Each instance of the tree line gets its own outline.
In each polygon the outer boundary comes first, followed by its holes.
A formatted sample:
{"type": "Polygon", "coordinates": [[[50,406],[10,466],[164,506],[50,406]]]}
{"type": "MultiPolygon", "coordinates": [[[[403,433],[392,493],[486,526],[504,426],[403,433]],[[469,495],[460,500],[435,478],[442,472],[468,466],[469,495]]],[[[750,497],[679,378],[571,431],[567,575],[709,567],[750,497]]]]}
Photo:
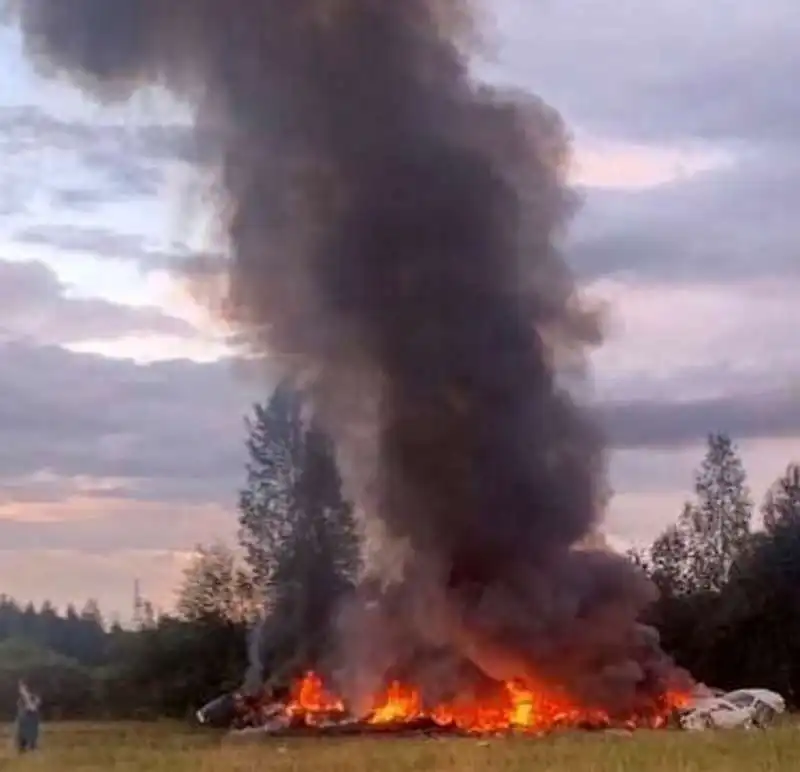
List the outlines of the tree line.
{"type": "Polygon", "coordinates": [[[695,476],[694,499],[686,503],[676,522],[664,530],[647,550],[632,551],[629,556],[647,572],[660,590],[660,597],[647,612],[648,620],[660,631],[664,647],[700,680],[722,688],[755,685],[776,689],[794,706],[800,705],[800,475],[800,464],[790,463],[757,508],[749,490],[744,465],[731,438],[724,434],[710,435],[706,455],[695,476]]]}
{"type": "MultiPolygon", "coordinates": [[[[247,469],[238,503],[239,543],[233,547],[218,543],[199,547],[178,588],[174,612],[160,615],[143,603],[132,628],[105,623],[95,602],[59,613],[48,603],[37,609],[0,598],[0,719],[12,714],[17,679],[25,677],[44,698],[45,713],[55,718],[187,718],[206,700],[242,685],[246,675],[280,688],[319,663],[333,632],[326,625],[344,594],[352,590],[359,567],[359,539],[350,505],[345,501],[330,440],[304,412],[302,399],[291,389],[281,385],[266,404],[256,405],[246,422],[247,469]]],[[[733,441],[723,433],[709,436],[706,455],[696,473],[693,496],[675,521],[646,548],[628,553],[660,589],[660,598],[645,612],[646,621],[658,628],[665,650],[703,682],[724,688],[751,685],[776,688],[793,704],[800,702],[800,513],[800,466],[791,463],[757,508],[748,489],[746,471],[733,441]]]]}

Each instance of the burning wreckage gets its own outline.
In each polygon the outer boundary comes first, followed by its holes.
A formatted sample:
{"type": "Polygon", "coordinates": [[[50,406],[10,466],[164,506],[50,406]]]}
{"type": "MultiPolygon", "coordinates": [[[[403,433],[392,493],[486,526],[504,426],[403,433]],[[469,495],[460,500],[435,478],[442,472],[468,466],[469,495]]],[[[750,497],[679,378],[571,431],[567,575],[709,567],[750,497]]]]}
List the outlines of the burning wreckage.
{"type": "MultiPolygon", "coordinates": [[[[512,734],[539,736],[558,729],[619,730],[681,726],[698,698],[712,693],[696,683],[661,654],[654,631],[640,625],[633,626],[642,650],[638,652],[642,676],[633,688],[626,684],[624,696],[593,695],[589,689],[568,691],[566,678],[546,681],[533,675],[535,667],[519,660],[507,665],[504,650],[494,652],[493,673],[504,670],[517,674],[502,681],[451,649],[432,651],[407,633],[405,617],[399,613],[401,639],[414,641],[403,664],[398,647],[392,645],[392,614],[372,620],[373,639],[362,639],[369,657],[377,650],[391,654],[377,667],[349,652],[335,658],[356,669],[357,674],[374,676],[367,687],[352,692],[353,676],[347,670],[309,671],[286,688],[276,689],[261,684],[260,646],[270,644],[259,640],[260,627],[255,628],[251,648],[251,668],[241,690],[216,698],[196,712],[200,724],[231,729],[237,735],[327,734],[331,735],[420,733],[466,736],[512,734]],[[355,694],[357,702],[348,702],[336,688],[337,681],[343,684],[345,693],[355,694]]],[[[393,608],[392,589],[386,588],[375,597],[375,585],[370,586],[371,595],[357,602],[350,597],[344,605],[344,611],[370,609],[373,614],[393,608]]],[[[594,536],[584,541],[581,551],[607,559],[611,554],[594,536]]],[[[602,669],[603,648],[598,642],[594,666],[602,669]]],[[[348,640],[349,620],[344,614],[342,637],[348,640]]],[[[402,582],[395,590],[403,600],[408,590],[402,582]]],[[[559,650],[566,660],[571,654],[566,646],[559,650]]],[[[586,670],[587,681],[594,674],[586,670]]]]}
{"type": "Polygon", "coordinates": [[[509,733],[539,735],[560,728],[604,729],[619,728],[630,730],[643,727],[660,728],[669,725],[678,712],[689,704],[689,696],[676,693],[668,695],[641,714],[615,717],[603,710],[581,708],[564,695],[555,695],[509,683],[498,687],[493,694],[462,696],[450,702],[428,707],[424,706],[418,690],[394,681],[376,700],[374,708],[361,718],[348,711],[343,702],[328,691],[319,675],[310,671],[295,685],[286,699],[276,700],[269,695],[250,697],[237,693],[224,695],[212,701],[196,712],[200,724],[229,728],[240,734],[260,733],[278,735],[308,731],[331,734],[420,732],[477,735],[509,733]]]}
{"type": "MultiPolygon", "coordinates": [[[[237,333],[231,337],[303,390],[315,417],[333,439],[346,497],[354,504],[364,536],[364,587],[336,611],[335,698],[314,674],[302,679],[283,701],[222,700],[215,708],[246,706],[263,726],[404,725],[420,722],[474,733],[515,727],[536,731],[559,725],[661,725],[694,686],[638,620],[656,591],[627,559],[604,550],[572,548],[596,530],[607,497],[605,441],[580,383],[589,350],[603,338],[596,310],[585,302],[562,252],[563,234],[576,202],[568,183],[570,134],[557,113],[537,98],[476,81],[470,49],[479,15],[493,4],[464,0],[70,0],[5,0],[30,55],[50,73],[68,77],[103,101],[127,99],[135,90],[158,84],[191,108],[197,147],[186,155],[217,178],[225,258],[174,267],[237,333]]],[[[155,135],[161,153],[170,142],[166,128],[155,135]]]]}
{"type": "Polygon", "coordinates": [[[248,696],[238,693],[222,695],[197,711],[196,717],[201,724],[227,728],[240,735],[262,734],[279,735],[309,731],[337,734],[368,733],[443,733],[465,735],[506,734],[541,735],[557,729],[626,729],[674,727],[690,731],[765,728],[787,709],[784,697],[764,688],[739,689],[726,693],[698,685],[689,693],[667,694],[645,714],[613,717],[604,710],[579,708],[564,695],[556,697],[542,692],[507,683],[492,696],[464,698],[430,708],[424,708],[418,691],[395,682],[376,700],[374,709],[360,719],[347,711],[343,702],[328,692],[319,676],[311,671],[301,679],[284,699],[276,699],[276,695],[248,696]]]}

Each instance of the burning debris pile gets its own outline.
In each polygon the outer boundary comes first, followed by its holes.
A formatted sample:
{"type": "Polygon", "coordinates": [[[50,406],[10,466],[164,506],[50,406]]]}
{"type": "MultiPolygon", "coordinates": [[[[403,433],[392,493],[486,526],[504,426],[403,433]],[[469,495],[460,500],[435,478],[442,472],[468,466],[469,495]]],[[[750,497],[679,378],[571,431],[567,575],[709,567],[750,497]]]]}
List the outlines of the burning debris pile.
{"type": "MultiPolygon", "coordinates": [[[[229,256],[221,269],[229,290],[224,314],[250,348],[294,379],[335,441],[347,495],[357,508],[364,531],[365,569],[361,584],[337,617],[339,643],[316,668],[331,673],[330,684],[359,721],[420,716],[470,729],[598,719],[657,721],[691,681],[662,653],[655,634],[637,621],[655,590],[627,560],[603,550],[573,549],[597,525],[606,492],[603,435],[572,392],[588,348],[601,340],[595,313],[586,308],[558,246],[575,202],[565,183],[569,154],[567,133],[557,113],[533,97],[503,93],[473,78],[467,46],[473,14],[465,0],[11,0],[30,54],[104,98],[125,98],[142,85],[160,84],[195,106],[196,139],[209,143],[201,157],[217,159],[229,256]]],[[[256,640],[246,691],[256,693],[268,640],[256,640]]],[[[300,714],[306,722],[330,712],[309,710],[298,697],[281,720],[300,714]]],[[[580,51],[564,51],[565,66],[580,51]]]]}
{"type": "Polygon", "coordinates": [[[686,705],[689,696],[677,693],[664,695],[663,699],[650,705],[648,711],[639,715],[613,716],[604,710],[579,708],[566,694],[552,694],[511,683],[499,685],[490,693],[479,695],[460,694],[452,702],[426,707],[417,689],[394,682],[376,699],[368,715],[358,718],[348,711],[343,701],[328,691],[319,675],[310,671],[295,685],[287,699],[275,701],[239,695],[229,696],[214,701],[197,713],[202,724],[214,720],[214,712],[226,723],[230,720],[236,730],[259,730],[273,735],[310,729],[341,733],[417,731],[457,733],[467,735],[511,732],[529,734],[541,734],[560,728],[604,729],[609,728],[659,728],[667,725],[674,712],[686,705]]]}

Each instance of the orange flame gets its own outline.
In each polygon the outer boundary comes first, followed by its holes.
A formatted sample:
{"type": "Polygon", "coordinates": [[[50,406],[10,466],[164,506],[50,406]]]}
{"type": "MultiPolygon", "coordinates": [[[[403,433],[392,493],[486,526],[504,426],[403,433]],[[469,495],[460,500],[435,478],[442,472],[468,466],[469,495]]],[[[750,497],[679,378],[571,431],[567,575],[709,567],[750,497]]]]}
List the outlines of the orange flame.
{"type": "Polygon", "coordinates": [[[333,713],[341,713],[345,710],[343,702],[327,692],[321,678],[313,672],[309,672],[302,680],[297,683],[292,691],[292,696],[286,708],[286,712],[288,716],[304,718],[305,722],[311,724],[316,723],[321,716],[333,713]]]}
{"type": "MultiPolygon", "coordinates": [[[[583,726],[606,727],[614,723],[605,711],[582,708],[564,696],[514,683],[500,685],[496,694],[488,698],[463,698],[426,709],[418,689],[394,681],[375,701],[368,723],[375,725],[404,724],[423,718],[443,727],[454,727],[464,732],[482,733],[512,730],[527,732],[541,732],[560,726],[583,726]]],[[[301,719],[305,724],[314,725],[334,714],[344,714],[346,709],[342,701],[325,690],[322,679],[311,671],[296,684],[286,710],[288,716],[301,719]]],[[[620,723],[628,728],[644,727],[657,728],[665,725],[672,711],[686,704],[687,696],[679,693],[667,693],[644,715],[631,717],[620,723]]]]}

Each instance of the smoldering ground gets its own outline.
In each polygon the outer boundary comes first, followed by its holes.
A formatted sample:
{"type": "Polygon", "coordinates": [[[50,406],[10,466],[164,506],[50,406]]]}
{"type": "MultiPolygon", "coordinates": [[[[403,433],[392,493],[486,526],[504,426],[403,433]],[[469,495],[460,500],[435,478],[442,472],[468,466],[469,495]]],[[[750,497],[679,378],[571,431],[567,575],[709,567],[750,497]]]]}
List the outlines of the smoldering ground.
{"type": "MultiPolygon", "coordinates": [[[[105,99],[123,99],[145,84],[160,83],[193,104],[198,138],[211,143],[225,200],[219,209],[229,240],[225,315],[254,350],[281,362],[288,374],[302,378],[335,440],[347,490],[363,514],[372,582],[369,602],[360,597],[342,614],[345,661],[340,676],[345,694],[356,700],[396,662],[414,663],[416,651],[437,652],[438,672],[464,673],[464,661],[494,679],[525,676],[556,681],[583,699],[612,708],[628,708],[643,690],[658,691],[675,671],[636,618],[652,589],[624,559],[603,553],[576,552],[571,547],[596,526],[604,487],[604,447],[599,429],[563,386],[558,367],[568,353],[574,363],[600,336],[593,315],[583,307],[557,245],[575,203],[564,181],[570,146],[559,115],[535,98],[503,94],[472,80],[463,33],[473,16],[464,0],[23,0],[11,9],[32,59],[105,99]]],[[[429,680],[422,666],[413,676],[424,690],[429,680]]]]}

